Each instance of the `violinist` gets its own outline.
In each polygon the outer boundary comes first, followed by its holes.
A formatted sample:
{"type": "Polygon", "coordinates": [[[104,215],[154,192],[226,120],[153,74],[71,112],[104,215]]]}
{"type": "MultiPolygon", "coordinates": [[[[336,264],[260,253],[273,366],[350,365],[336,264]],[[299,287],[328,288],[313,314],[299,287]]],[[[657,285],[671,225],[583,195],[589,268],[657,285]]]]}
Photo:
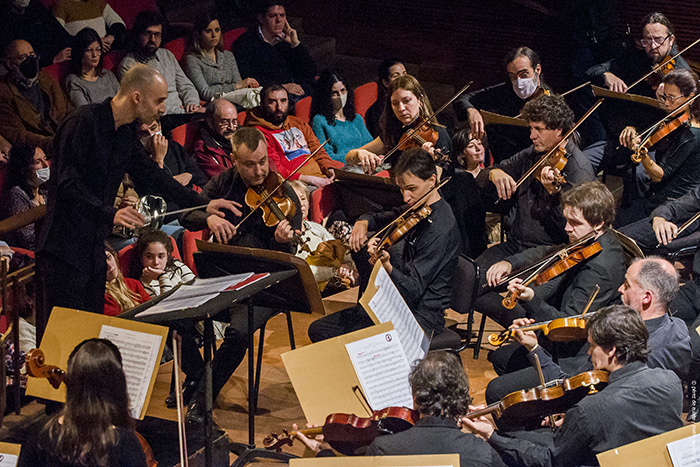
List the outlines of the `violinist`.
{"type": "Polygon", "coordinates": [[[495,162],[501,162],[528,144],[527,133],[520,128],[501,126],[494,128],[487,128],[480,113],[481,110],[511,117],[519,115],[526,102],[535,97],[539,97],[544,92],[550,92],[550,88],[542,80],[542,69],[539,56],[535,51],[525,46],[520,46],[510,51],[504,59],[505,67],[508,77],[508,81],[463,95],[457,99],[453,105],[454,110],[459,120],[468,122],[475,137],[480,139],[487,133],[489,140],[491,153],[495,162]]]}
{"type": "MultiPolygon", "coordinates": [[[[504,308],[502,297],[495,291],[489,291],[477,299],[475,308],[507,328],[515,318],[532,318],[539,322],[553,319],[580,315],[596,285],[601,288],[590,308],[594,310],[618,301],[617,288],[624,282],[625,258],[622,248],[611,228],[615,203],[612,193],[601,183],[596,181],[577,185],[562,196],[563,213],[566,220],[565,230],[571,243],[591,235],[588,245],[597,241],[602,250],[566,270],[549,281],[536,287],[524,287],[522,277],[511,278],[508,287],[510,292],[517,294],[519,303],[511,310],[504,308]]],[[[487,273],[488,283],[497,283],[513,271],[534,263],[561,249],[544,246],[539,246],[511,256],[493,266],[495,274],[487,273]]],[[[488,355],[498,375],[522,369],[528,365],[525,353],[519,346],[504,346],[488,355]]],[[[551,352],[555,347],[560,364],[568,371],[578,367],[585,358],[585,353],[581,350],[584,343],[554,343],[543,337],[542,344],[551,352]]]]}
{"type": "MultiPolygon", "coordinates": [[[[434,118],[425,123],[426,118],[433,114],[433,110],[425,90],[415,77],[408,75],[398,77],[390,83],[385,102],[384,110],[380,120],[381,134],[372,141],[359,148],[349,151],[346,156],[346,164],[352,166],[359,166],[366,174],[374,174],[377,169],[389,169],[399,160],[401,150],[394,153],[389,160],[385,160],[383,155],[399,144],[403,135],[417,126],[427,124],[426,132],[430,133],[435,132],[436,141],[420,142],[424,131],[419,131],[409,144],[414,143],[413,147],[422,147],[428,151],[437,159],[450,158],[452,148],[451,141],[446,129],[434,118]]],[[[445,161],[445,166],[453,173],[454,167],[450,161],[445,161]]]]}
{"type": "MultiPolygon", "coordinates": [[[[378,237],[368,243],[368,232],[376,231],[396,219],[406,208],[380,213],[369,213],[362,215],[354,225],[349,242],[350,248],[355,251],[353,258],[360,274],[360,297],[367,286],[373,265],[370,261],[370,254],[377,256],[420,325],[428,336],[437,336],[445,330],[444,312],[450,305],[452,275],[460,252],[460,236],[452,210],[438,190],[432,191],[438,180],[436,164],[428,152],[417,147],[403,152],[394,168],[396,181],[409,208],[430,207],[430,213],[387,249],[377,252],[378,237]],[[416,204],[421,198],[431,192],[421,205],[416,204]]],[[[374,325],[360,304],[314,321],[308,331],[311,341],[316,342],[374,325]]]]}
{"type": "MultiPolygon", "coordinates": [[[[591,67],[586,73],[594,85],[605,87],[613,91],[623,93],[627,92],[628,86],[649,72],[656,65],[678,53],[676,45],[673,25],[666,16],[658,12],[654,12],[647,15],[640,24],[642,37],[638,42],[639,49],[630,49],[611,60],[591,67]]],[[[637,85],[631,92],[654,98],[656,86],[645,81],[637,85]]],[[[665,74],[672,69],[690,69],[688,63],[681,57],[677,57],[670,69],[660,72],[665,74]]]]}
{"type": "MultiPolygon", "coordinates": [[[[640,151],[641,163],[636,171],[629,171],[624,180],[623,202],[616,220],[616,226],[623,226],[647,217],[653,209],[664,203],[682,196],[698,184],[700,173],[700,103],[694,101],[689,107],[685,104],[696,95],[698,88],[698,76],[690,70],[673,70],[666,75],[657,90],[657,97],[668,114],[686,106],[685,110],[679,111],[665,126],[661,126],[654,133],[663,137],[649,149],[650,155],[644,150],[640,151]]],[[[628,127],[620,134],[620,144],[633,151],[639,150],[640,138],[635,127],[628,127]]],[[[649,142],[656,138],[653,134],[649,142]]]]}
{"type": "MultiPolygon", "coordinates": [[[[528,121],[532,145],[497,165],[483,169],[475,179],[486,197],[490,193],[484,189],[493,184],[501,201],[512,198],[514,206],[506,218],[507,241],[486,250],[476,260],[482,271],[490,270],[493,264],[509,256],[538,245],[556,245],[567,241],[560,205],[561,193],[555,186],[557,171],[548,166],[544,167],[538,180],[531,176],[516,190],[516,181],[532,167],[547,152],[561,143],[561,138],[574,126],[573,113],[563,99],[553,96],[542,96],[527,103],[523,109],[523,117],[528,121]]],[[[573,185],[595,180],[595,175],[589,162],[573,141],[567,141],[564,147],[568,161],[561,173],[566,181],[560,191],[568,191],[573,185]]]]}
{"type": "MultiPolygon", "coordinates": [[[[196,211],[187,213],[181,218],[182,225],[193,231],[209,228],[217,242],[234,245],[275,250],[293,253],[296,248],[290,243],[294,233],[299,231],[301,223],[301,209],[299,201],[292,187],[286,184],[277,191],[290,199],[295,208],[295,214],[288,220],[282,220],[274,227],[269,227],[264,223],[261,213],[254,213],[236,231],[235,224],[241,216],[250,213],[251,209],[244,201],[247,191],[262,184],[276,173],[270,171],[267,153],[267,142],[264,135],[257,128],[245,127],[236,131],[232,137],[232,167],[213,178],[204,186],[202,194],[206,199],[220,197],[234,202],[239,209],[238,218],[231,216],[223,218],[196,211]]],[[[236,310],[231,316],[230,325],[226,328],[223,342],[214,355],[212,364],[213,382],[213,399],[215,399],[246,354],[248,338],[247,314],[246,310],[236,310]]],[[[200,387],[190,401],[186,421],[195,428],[201,428],[204,420],[204,397],[203,386],[200,381],[200,387]]],[[[254,330],[259,329],[275,311],[255,313],[254,330]]]]}
{"type": "MultiPolygon", "coordinates": [[[[660,368],[674,371],[682,379],[687,378],[691,359],[691,341],[686,324],[680,318],[670,315],[669,310],[674,308],[670,306],[678,290],[678,274],[670,262],[659,257],[649,257],[634,261],[625,274],[625,282],[618,288],[623,304],[635,309],[640,315],[649,334],[648,343],[649,354],[647,364],[651,368],[660,368]]],[[[534,364],[534,355],[538,356],[546,381],[569,377],[592,369],[591,362],[587,361],[576,368],[570,368],[565,372],[540,344],[540,339],[531,331],[515,331],[515,340],[524,347],[519,351],[527,351],[527,359],[534,364]]],[[[539,379],[533,366],[500,376],[489,382],[486,392],[486,403],[494,402],[515,391],[522,389],[529,389],[539,384],[539,379]]],[[[525,318],[515,320],[512,327],[518,327],[530,324],[533,320],[525,318]]]]}
{"type": "Polygon", "coordinates": [[[134,422],[129,413],[129,400],[121,355],[117,347],[110,341],[103,339],[89,339],[78,345],[70,354],[66,375],[66,402],[61,411],[53,416],[30,443],[23,447],[19,465],[69,467],[74,466],[147,467],[146,459],[142,448],[134,432],[134,422]]]}
{"type": "Polygon", "coordinates": [[[639,313],[632,308],[616,305],[601,309],[588,320],[587,327],[589,348],[588,353],[594,369],[610,372],[609,385],[599,392],[585,397],[565,413],[563,424],[553,432],[548,427],[521,437],[514,433],[505,437],[485,416],[474,420],[462,418],[462,427],[489,441],[508,465],[531,466],[549,465],[553,466],[598,465],[596,454],[681,427],[682,386],[678,377],[669,370],[649,368],[646,363],[648,354],[647,344],[648,332],[639,313]]]}
{"type": "MultiPolygon", "coordinates": [[[[414,409],[419,412],[420,418],[414,426],[403,432],[376,437],[365,455],[375,456],[394,455],[418,455],[459,453],[461,467],[484,467],[505,465],[498,454],[485,442],[472,434],[463,432],[459,428],[459,418],[466,413],[471,402],[468,378],[458,357],[445,351],[428,352],[425,357],[414,364],[409,378],[414,401],[414,409]]],[[[330,447],[318,440],[308,438],[302,434],[297,434],[298,438],[321,457],[334,454],[327,451],[330,447]]]]}

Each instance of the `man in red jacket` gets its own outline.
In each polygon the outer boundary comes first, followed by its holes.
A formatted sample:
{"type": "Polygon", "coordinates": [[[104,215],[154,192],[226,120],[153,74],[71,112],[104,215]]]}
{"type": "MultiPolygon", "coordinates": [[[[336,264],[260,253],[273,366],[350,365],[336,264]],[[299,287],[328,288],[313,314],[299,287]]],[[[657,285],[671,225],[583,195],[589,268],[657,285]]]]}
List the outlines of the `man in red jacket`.
{"type": "MultiPolygon", "coordinates": [[[[253,109],[247,116],[245,122],[245,126],[255,126],[264,134],[268,144],[268,156],[275,164],[280,174],[285,178],[304,162],[307,156],[318,148],[320,144],[309,124],[294,116],[289,115],[289,101],[288,94],[284,87],[277,84],[264,87],[261,93],[261,105],[253,109]]],[[[322,148],[292,179],[297,179],[305,183],[319,188],[330,184],[334,174],[333,167],[343,167],[342,163],[332,160],[322,148]]]]}

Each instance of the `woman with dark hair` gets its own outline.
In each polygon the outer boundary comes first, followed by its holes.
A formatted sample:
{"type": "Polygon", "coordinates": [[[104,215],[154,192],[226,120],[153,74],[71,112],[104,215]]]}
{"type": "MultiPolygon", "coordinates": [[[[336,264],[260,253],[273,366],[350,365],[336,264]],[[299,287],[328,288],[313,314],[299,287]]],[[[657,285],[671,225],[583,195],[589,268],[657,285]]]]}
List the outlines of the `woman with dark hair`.
{"type": "Polygon", "coordinates": [[[98,103],[115,96],[119,88],[119,83],[115,75],[109,70],[103,69],[103,53],[102,42],[97,32],[90,28],[84,28],[73,37],[72,41],[71,72],[65,79],[65,88],[71,102],[76,107],[93,103],[98,103]]]}
{"type": "MultiPolygon", "coordinates": [[[[189,46],[189,51],[185,58],[183,69],[188,78],[192,81],[199,94],[201,99],[207,102],[220,97],[228,98],[227,94],[237,90],[260,87],[258,83],[254,78],[242,79],[236,61],[232,52],[224,50],[219,19],[211,13],[203,12],[195,21],[189,46]]],[[[239,99],[233,100],[229,99],[236,103],[243,102],[239,99]]]]}
{"type": "Polygon", "coordinates": [[[377,99],[369,108],[365,114],[365,120],[368,131],[374,137],[379,136],[381,130],[379,125],[381,116],[384,109],[384,102],[387,96],[387,91],[392,81],[401,76],[407,74],[404,62],[397,58],[384,59],[379,65],[377,72],[378,76],[377,83],[377,99]]]}
{"type": "Polygon", "coordinates": [[[142,284],[151,297],[156,297],[180,284],[192,281],[195,277],[191,270],[183,263],[174,257],[172,239],[164,232],[160,230],[148,230],[141,233],[136,243],[136,249],[134,258],[136,263],[135,267],[142,284]]]}
{"type": "Polygon", "coordinates": [[[129,413],[129,399],[121,355],[117,347],[109,340],[93,338],[84,341],[73,350],[69,357],[66,374],[66,402],[63,410],[50,420],[38,436],[37,449],[25,449],[31,459],[23,459],[23,465],[38,465],[55,467],[90,466],[110,467],[115,466],[134,467],[147,466],[145,454],[133,430],[134,423],[129,413]]]}
{"type": "MultiPolygon", "coordinates": [[[[670,72],[665,76],[656,91],[657,98],[662,106],[669,114],[685,106],[685,110],[681,111],[674,118],[686,117],[688,123],[681,126],[655,144],[647,153],[643,153],[640,166],[636,171],[631,171],[625,185],[625,192],[615,225],[621,227],[649,216],[656,207],[682,196],[698,185],[700,178],[700,121],[698,117],[698,101],[692,102],[695,111],[685,104],[698,93],[698,76],[690,70],[678,69],[670,72]]],[[[635,152],[642,140],[634,127],[628,126],[622,132],[619,139],[621,145],[635,152]]]]}
{"type": "Polygon", "coordinates": [[[373,139],[367,129],[361,116],[355,113],[353,93],[344,77],[336,69],[327,69],[322,71],[316,84],[311,107],[311,126],[319,141],[330,140],[325,147],[326,151],[331,158],[344,163],[346,154],[352,149],[365,145],[373,139]]]}
{"type": "Polygon", "coordinates": [[[390,168],[400,157],[402,151],[397,151],[392,155],[390,160],[385,160],[383,155],[397,145],[404,134],[413,129],[415,125],[422,125],[426,123],[433,130],[437,132],[438,138],[435,144],[427,143],[422,145],[433,157],[452,172],[454,168],[449,160],[452,148],[451,140],[445,128],[433,118],[426,122],[427,118],[433,114],[430,102],[423,88],[416,78],[410,75],[403,75],[391,82],[388,92],[388,97],[385,101],[385,107],[380,121],[381,133],[377,138],[359,148],[349,151],[346,156],[346,164],[360,166],[365,173],[372,174],[379,168],[390,168]]]}
{"type": "MultiPolygon", "coordinates": [[[[30,145],[19,144],[12,147],[9,153],[7,189],[0,202],[0,218],[4,219],[37,206],[46,204],[46,196],[47,192],[43,184],[48,180],[50,173],[49,165],[45,153],[41,148],[30,145]]],[[[30,250],[35,249],[36,231],[35,224],[31,224],[6,234],[5,239],[10,246],[20,247],[30,250]]]]}

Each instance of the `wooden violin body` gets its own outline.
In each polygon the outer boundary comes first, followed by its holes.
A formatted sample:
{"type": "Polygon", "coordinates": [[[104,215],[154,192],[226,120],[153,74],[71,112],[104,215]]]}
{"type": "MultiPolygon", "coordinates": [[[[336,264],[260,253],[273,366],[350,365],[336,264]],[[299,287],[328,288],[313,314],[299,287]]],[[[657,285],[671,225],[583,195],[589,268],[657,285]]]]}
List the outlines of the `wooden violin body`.
{"type": "Polygon", "coordinates": [[[263,446],[267,449],[280,451],[283,445],[293,445],[293,439],[298,432],[308,436],[324,435],[324,440],[340,453],[347,455],[353,455],[358,448],[369,446],[377,436],[405,431],[414,425],[419,418],[417,411],[403,407],[389,407],[373,413],[371,417],[359,417],[353,414],[336,413],[328,416],[323,426],[290,432],[285,429],[281,436],[274,432],[263,440],[263,446]]]}
{"type": "MultiPolygon", "coordinates": [[[[568,162],[566,148],[560,145],[548,156],[546,162],[538,167],[534,176],[538,181],[541,181],[541,173],[543,168],[548,166],[560,172],[563,170],[568,162]]],[[[546,190],[551,194],[557,193],[566,182],[565,178],[560,173],[556,173],[553,186],[543,184],[546,190]]]]}
{"type": "Polygon", "coordinates": [[[690,116],[686,111],[676,118],[665,124],[662,121],[660,128],[653,133],[653,134],[637,147],[631,156],[631,160],[635,163],[640,163],[648,153],[648,150],[664,138],[672,133],[679,128],[689,123],[690,116]]]}
{"type": "Polygon", "coordinates": [[[396,224],[393,228],[388,231],[379,243],[373,257],[375,261],[380,256],[381,252],[387,249],[397,242],[406,234],[423,220],[427,218],[432,213],[432,209],[427,205],[425,205],[396,224]]]}
{"type": "Polygon", "coordinates": [[[608,384],[609,373],[602,370],[591,370],[563,380],[556,380],[529,390],[522,390],[511,393],[498,402],[481,409],[470,412],[465,416],[471,419],[491,413],[503,423],[519,423],[530,420],[539,419],[557,413],[564,413],[587,395],[597,392],[608,384]]]}
{"type": "MultiPolygon", "coordinates": [[[[544,334],[550,340],[554,342],[569,342],[587,339],[586,322],[586,318],[578,317],[567,317],[565,318],[559,318],[546,322],[522,327],[517,329],[524,331],[542,330],[544,334]]],[[[489,336],[488,340],[491,345],[500,346],[508,340],[512,338],[516,329],[509,329],[497,334],[493,334],[489,336]]]]}

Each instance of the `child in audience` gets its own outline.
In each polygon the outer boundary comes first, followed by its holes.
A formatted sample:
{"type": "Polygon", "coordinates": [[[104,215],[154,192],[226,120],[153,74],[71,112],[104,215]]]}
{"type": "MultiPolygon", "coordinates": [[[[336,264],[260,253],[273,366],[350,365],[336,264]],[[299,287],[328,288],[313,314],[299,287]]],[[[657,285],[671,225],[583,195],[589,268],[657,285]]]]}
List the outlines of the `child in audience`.
{"type": "Polygon", "coordinates": [[[142,285],[138,280],[123,277],[119,265],[116,251],[109,245],[105,243],[105,249],[107,265],[107,277],[105,291],[105,296],[104,315],[116,316],[150,299],[150,297],[142,285]]]}
{"type": "Polygon", "coordinates": [[[140,235],[136,243],[135,258],[139,268],[141,282],[148,294],[152,297],[156,297],[182,283],[190,282],[196,278],[191,270],[182,262],[173,257],[173,246],[171,238],[161,230],[147,230],[140,235]]]}

